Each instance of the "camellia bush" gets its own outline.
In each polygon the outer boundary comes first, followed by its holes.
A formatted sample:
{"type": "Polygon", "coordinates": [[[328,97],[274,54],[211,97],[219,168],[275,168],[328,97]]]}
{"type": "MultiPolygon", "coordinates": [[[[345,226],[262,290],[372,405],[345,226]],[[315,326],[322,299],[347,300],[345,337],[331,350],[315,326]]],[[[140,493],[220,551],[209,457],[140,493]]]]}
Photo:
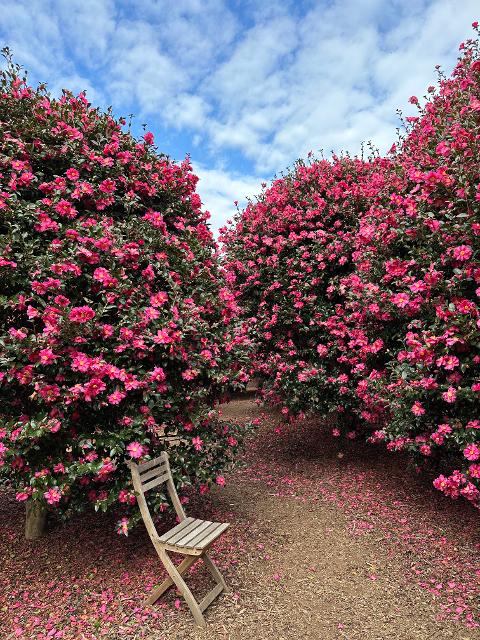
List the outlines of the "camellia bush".
{"type": "MultiPolygon", "coordinates": [[[[0,77],[0,474],[16,491],[17,500],[50,508],[65,517],[88,508],[119,510],[118,532],[126,533],[138,518],[126,460],[145,460],[168,448],[175,478],[180,488],[195,483],[204,492],[213,481],[223,485],[222,469],[234,460],[241,435],[237,427],[219,422],[214,407],[226,391],[247,381],[239,349],[243,339],[235,325],[236,305],[222,278],[215,248],[188,159],[179,164],[156,152],[151,132],[138,141],[122,128],[125,122],[91,107],[84,96],[64,92],[60,99],[51,98],[44,87],[30,88],[11,61],[0,77]]],[[[150,491],[153,510],[165,509],[165,496],[150,491]]]]}
{"type": "Polygon", "coordinates": [[[373,439],[386,441],[389,449],[409,451],[442,470],[434,485],[451,497],[463,496],[480,507],[480,315],[479,310],[480,282],[479,240],[480,234],[480,60],[478,39],[461,45],[462,54],[451,78],[440,77],[438,88],[430,87],[423,107],[415,96],[409,100],[419,108],[419,115],[409,119],[407,134],[397,153],[397,169],[404,182],[403,191],[395,195],[390,205],[388,233],[379,229],[386,212],[373,211],[365,223],[376,229],[368,246],[359,251],[360,260],[367,261],[370,268],[361,274],[366,287],[357,290],[372,318],[382,318],[391,349],[389,375],[383,378],[380,392],[388,404],[389,418],[373,439]]]}
{"type": "Polygon", "coordinates": [[[293,171],[276,181],[245,209],[223,233],[229,282],[250,324],[257,351],[256,373],[261,376],[265,399],[281,405],[286,416],[312,412],[320,416],[335,412],[335,436],[343,430],[352,438],[360,427],[372,442],[384,442],[391,451],[404,450],[438,472],[434,485],[452,498],[462,495],[478,507],[480,503],[480,318],[479,310],[480,280],[479,240],[480,232],[480,56],[477,38],[462,44],[460,59],[450,79],[440,74],[438,87],[429,87],[423,107],[415,96],[409,100],[419,108],[418,116],[407,118],[407,131],[386,157],[365,161],[346,158],[298,164],[293,171]]]}
{"type": "Polygon", "coordinates": [[[299,161],[292,171],[278,179],[241,213],[231,227],[224,230],[222,237],[226,250],[226,265],[229,281],[246,316],[250,321],[250,334],[256,346],[255,374],[259,377],[264,397],[270,403],[279,405],[285,417],[302,416],[306,411],[319,415],[336,414],[335,434],[345,429],[353,438],[362,418],[376,423],[381,408],[376,393],[368,389],[368,379],[381,375],[383,343],[381,337],[370,339],[362,327],[365,311],[361,304],[347,302],[347,290],[342,281],[355,270],[352,254],[360,220],[367,210],[384,202],[397,180],[390,160],[378,158],[367,160],[334,157],[331,161],[313,159],[307,164],[299,161]]]}

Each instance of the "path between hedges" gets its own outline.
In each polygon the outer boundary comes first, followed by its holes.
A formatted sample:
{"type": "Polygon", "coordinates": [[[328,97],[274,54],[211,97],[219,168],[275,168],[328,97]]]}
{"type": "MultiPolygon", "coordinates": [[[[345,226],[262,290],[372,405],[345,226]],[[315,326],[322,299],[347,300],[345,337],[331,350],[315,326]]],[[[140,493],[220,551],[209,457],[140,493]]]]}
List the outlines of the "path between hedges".
{"type": "MultiPolygon", "coordinates": [[[[171,638],[262,640],[271,639],[425,640],[430,639],[472,640],[480,637],[480,632],[451,619],[438,620],[449,598],[457,599],[455,588],[436,581],[445,578],[463,585],[458,566],[463,569],[462,558],[478,554],[480,538],[459,538],[455,527],[448,532],[443,528],[459,518],[457,509],[413,477],[413,497],[409,504],[402,492],[397,496],[391,486],[382,488],[385,477],[404,476],[404,462],[380,456],[380,463],[369,460],[376,452],[355,443],[345,450],[329,436],[319,438],[317,425],[306,424],[304,430],[275,433],[269,417],[246,453],[246,468],[233,473],[226,488],[215,495],[220,510],[230,511],[237,537],[242,539],[245,546],[238,565],[226,570],[234,592],[223,597],[207,611],[208,629],[194,631],[178,621],[170,628],[171,638]],[[440,530],[454,537],[458,555],[450,555],[451,563],[427,544],[426,555],[422,538],[424,526],[430,537],[440,530]],[[384,518],[383,500],[390,501],[397,516],[378,528],[375,517],[384,518]],[[336,494],[335,477],[347,477],[347,493],[336,494]],[[367,494],[365,505],[356,496],[359,490],[367,494]],[[418,515],[418,533],[409,529],[418,515]],[[378,499],[370,502],[368,496],[372,488],[378,499]],[[361,456],[366,456],[366,462],[355,462],[361,456]],[[425,512],[424,500],[431,501],[425,512]],[[380,514],[374,513],[380,502],[380,514]]],[[[224,409],[225,416],[241,420],[261,413],[250,400],[232,402],[224,409]]],[[[477,513],[470,512],[463,520],[465,527],[476,522],[477,513]]],[[[478,590],[469,599],[474,611],[478,590]]],[[[468,601],[459,598],[454,605],[468,601]]],[[[151,638],[164,639],[162,633],[151,638]]],[[[466,611],[451,614],[461,617],[466,611]]]]}
{"type": "MultiPolygon", "coordinates": [[[[480,628],[472,628],[479,616],[480,582],[478,512],[447,499],[431,488],[431,483],[407,470],[403,459],[356,442],[342,443],[321,431],[314,422],[278,429],[274,415],[267,415],[246,448],[242,466],[230,474],[225,489],[215,488],[210,497],[194,497],[188,509],[193,516],[231,521],[232,527],[212,551],[233,591],[220,597],[206,612],[208,626],[205,631],[194,628],[189,611],[172,590],[155,608],[139,609],[140,596],[165,577],[145,532],[140,528],[127,539],[113,536],[106,516],[85,516],[52,530],[47,537],[33,544],[22,538],[23,508],[9,494],[0,494],[0,556],[2,580],[0,584],[0,629],[0,638],[45,638],[44,629],[50,630],[50,637],[75,640],[86,638],[170,640],[311,640],[480,640],[480,628]]],[[[250,400],[238,400],[224,407],[225,416],[243,421],[262,413],[250,400]]],[[[198,596],[210,586],[202,572],[194,570],[189,582],[198,596]]]]}

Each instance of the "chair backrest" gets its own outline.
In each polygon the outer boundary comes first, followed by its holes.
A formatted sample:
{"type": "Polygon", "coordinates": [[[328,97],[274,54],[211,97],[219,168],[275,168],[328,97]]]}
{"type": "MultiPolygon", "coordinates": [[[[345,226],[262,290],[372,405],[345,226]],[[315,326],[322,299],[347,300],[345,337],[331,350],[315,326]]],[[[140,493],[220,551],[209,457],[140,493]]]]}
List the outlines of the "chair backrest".
{"type": "Polygon", "coordinates": [[[159,456],[142,464],[137,464],[132,461],[127,462],[132,474],[132,479],[139,507],[147,529],[152,541],[158,537],[145,497],[147,491],[165,483],[167,484],[167,491],[180,521],[184,520],[186,516],[176,490],[172,477],[169,462],[168,454],[164,452],[159,456]]]}
{"type": "MultiPolygon", "coordinates": [[[[142,493],[144,493],[153,488],[168,481],[171,477],[168,455],[164,451],[160,456],[144,463],[138,464],[133,463],[138,471],[138,477],[140,481],[142,493]]],[[[130,468],[132,469],[133,464],[130,464],[130,468]]]]}

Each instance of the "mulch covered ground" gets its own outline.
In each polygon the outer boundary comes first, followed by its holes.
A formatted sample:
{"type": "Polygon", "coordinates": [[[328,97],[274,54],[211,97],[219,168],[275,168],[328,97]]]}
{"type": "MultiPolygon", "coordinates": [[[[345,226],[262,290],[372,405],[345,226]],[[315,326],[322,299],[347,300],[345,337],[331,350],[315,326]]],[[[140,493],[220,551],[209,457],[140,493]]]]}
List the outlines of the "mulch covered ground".
{"type": "MultiPolygon", "coordinates": [[[[33,543],[23,540],[23,508],[10,493],[0,493],[0,637],[37,639],[148,638],[152,640],[271,639],[425,640],[430,639],[480,640],[480,533],[478,512],[440,496],[423,477],[417,476],[401,457],[354,442],[340,442],[321,432],[312,421],[279,430],[274,416],[268,415],[246,449],[242,465],[229,476],[225,489],[216,488],[210,497],[193,497],[188,512],[199,517],[231,521],[233,526],[212,551],[231,588],[206,611],[207,630],[195,629],[187,607],[173,590],[153,607],[141,608],[143,596],[166,576],[149,541],[141,527],[127,539],[114,535],[112,521],[104,515],[94,515],[73,520],[64,527],[53,526],[47,537],[33,543]]],[[[239,400],[227,406],[223,412],[240,421],[261,414],[250,400],[239,400]]],[[[200,596],[212,586],[202,569],[193,568],[189,583],[200,596]]]]}

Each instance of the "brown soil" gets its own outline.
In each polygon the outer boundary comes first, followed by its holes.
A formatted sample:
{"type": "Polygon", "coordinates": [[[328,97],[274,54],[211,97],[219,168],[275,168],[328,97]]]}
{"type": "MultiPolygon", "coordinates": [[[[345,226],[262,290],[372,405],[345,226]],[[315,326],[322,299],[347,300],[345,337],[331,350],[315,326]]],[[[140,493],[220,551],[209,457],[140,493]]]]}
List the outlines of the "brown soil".
{"type": "MultiPolygon", "coordinates": [[[[228,475],[226,488],[215,487],[210,496],[193,495],[187,509],[189,515],[233,524],[211,551],[232,590],[222,595],[206,610],[207,630],[197,629],[185,603],[172,589],[152,607],[140,607],[148,591],[166,576],[142,525],[127,538],[112,535],[113,523],[109,514],[84,514],[62,526],[51,521],[48,536],[32,543],[23,538],[24,505],[15,501],[12,492],[0,491],[0,639],[127,640],[415,640],[480,640],[480,628],[471,628],[480,618],[480,535],[477,512],[465,502],[448,500],[432,488],[431,480],[410,471],[404,458],[361,443],[335,440],[313,420],[276,430],[277,416],[268,413],[250,439],[237,469],[228,475]]],[[[251,399],[238,399],[223,408],[226,417],[243,422],[262,413],[251,399]]],[[[195,564],[186,580],[200,600],[212,584],[207,573],[195,564]]],[[[167,519],[159,527],[160,534],[173,523],[167,519]]]]}
{"type": "MultiPolygon", "coordinates": [[[[388,541],[381,535],[354,535],[351,523],[341,509],[325,500],[302,496],[280,497],[271,482],[248,481],[249,475],[241,470],[233,473],[226,488],[216,491],[212,499],[216,511],[229,513],[234,529],[233,545],[240,543],[239,561],[226,569],[226,578],[233,591],[221,596],[206,612],[207,630],[195,628],[188,610],[182,605],[181,610],[167,614],[158,633],[151,636],[153,640],[176,639],[289,640],[293,639],[404,640],[450,639],[469,640],[480,638],[479,629],[469,629],[455,621],[438,619],[440,609],[432,594],[406,579],[406,565],[413,561],[398,551],[394,553],[388,541]]],[[[318,452],[308,450],[308,442],[298,443],[297,459],[289,452],[269,444],[271,436],[261,437],[267,427],[263,426],[247,454],[245,462],[250,467],[275,464],[289,472],[289,482],[301,484],[319,468],[310,468],[318,452]]],[[[239,400],[228,405],[224,412],[226,416],[243,420],[260,412],[250,400],[239,400]]],[[[397,472],[388,461],[380,470],[389,474],[397,472]]],[[[220,550],[219,563],[224,566],[229,564],[220,550]]],[[[327,452],[327,461],[320,464],[332,464],[332,452],[327,452]]],[[[195,576],[193,584],[206,586],[195,576]]],[[[433,499],[428,489],[428,499],[433,499]]]]}

